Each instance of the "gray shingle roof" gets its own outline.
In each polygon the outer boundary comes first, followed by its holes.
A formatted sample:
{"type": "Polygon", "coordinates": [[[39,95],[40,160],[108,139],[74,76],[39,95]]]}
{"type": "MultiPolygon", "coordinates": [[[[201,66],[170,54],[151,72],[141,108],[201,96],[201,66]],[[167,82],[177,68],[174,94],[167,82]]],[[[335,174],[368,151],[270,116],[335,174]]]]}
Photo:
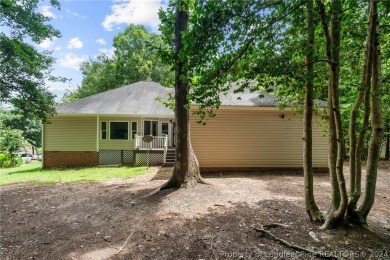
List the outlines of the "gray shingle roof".
{"type": "Polygon", "coordinates": [[[173,93],[173,88],[166,88],[157,83],[148,81],[141,81],[136,83],[135,83],[87,97],[76,101],[58,106],[57,111],[58,114],[98,114],[102,115],[106,114],[117,115],[152,115],[158,117],[172,116],[174,115],[173,111],[167,108],[160,102],[155,99],[159,97],[165,99],[168,97],[168,93],[173,93]]]}
{"type": "MultiPolygon", "coordinates": [[[[160,102],[155,99],[160,97],[164,100],[168,98],[168,94],[174,92],[173,88],[164,87],[157,83],[149,81],[142,81],[135,83],[94,95],[69,103],[57,106],[57,114],[88,114],[111,115],[137,115],[163,117],[173,117],[173,111],[167,108],[160,102]]],[[[278,104],[275,96],[264,91],[250,93],[247,89],[244,93],[234,93],[235,85],[225,94],[221,94],[220,99],[223,106],[236,106],[259,107],[276,107],[278,104]],[[259,94],[265,95],[263,98],[259,98],[259,94]]]]}
{"type": "Polygon", "coordinates": [[[258,91],[251,93],[247,88],[244,92],[234,93],[234,90],[238,87],[232,86],[227,93],[220,94],[220,98],[222,105],[227,106],[237,106],[260,107],[276,107],[278,104],[276,97],[273,93],[270,94],[263,90],[262,91],[258,91]],[[261,99],[259,95],[264,95],[261,99]]]}

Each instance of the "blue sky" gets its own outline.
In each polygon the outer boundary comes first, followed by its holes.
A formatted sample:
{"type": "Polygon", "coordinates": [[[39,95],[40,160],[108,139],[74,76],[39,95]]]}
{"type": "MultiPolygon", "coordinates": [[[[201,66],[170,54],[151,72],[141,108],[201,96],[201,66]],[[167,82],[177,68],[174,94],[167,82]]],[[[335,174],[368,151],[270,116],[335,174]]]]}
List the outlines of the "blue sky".
{"type": "Polygon", "coordinates": [[[49,50],[54,51],[52,55],[56,60],[53,75],[66,77],[72,80],[66,83],[48,83],[49,90],[61,98],[66,88],[72,88],[81,84],[82,76],[80,69],[80,64],[89,59],[94,59],[99,54],[104,53],[109,56],[113,54],[112,41],[114,36],[123,30],[130,23],[145,25],[148,30],[152,32],[157,32],[159,21],[157,13],[160,7],[166,7],[166,0],[60,0],[61,4],[61,10],[51,7],[49,1],[40,3],[38,11],[44,15],[53,19],[50,22],[55,28],[61,31],[63,37],[56,39],[47,39],[37,46],[40,51],[49,50]]]}

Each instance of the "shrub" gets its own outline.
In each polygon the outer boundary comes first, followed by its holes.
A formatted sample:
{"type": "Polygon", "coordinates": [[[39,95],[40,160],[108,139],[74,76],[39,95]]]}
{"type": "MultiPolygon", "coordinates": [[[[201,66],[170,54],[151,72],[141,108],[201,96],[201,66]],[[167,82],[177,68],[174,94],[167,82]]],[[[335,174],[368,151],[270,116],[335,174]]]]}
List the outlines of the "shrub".
{"type": "Polygon", "coordinates": [[[22,158],[18,155],[14,155],[12,159],[11,156],[9,153],[0,153],[0,168],[6,168],[19,166],[23,164],[23,162],[22,158]]]}

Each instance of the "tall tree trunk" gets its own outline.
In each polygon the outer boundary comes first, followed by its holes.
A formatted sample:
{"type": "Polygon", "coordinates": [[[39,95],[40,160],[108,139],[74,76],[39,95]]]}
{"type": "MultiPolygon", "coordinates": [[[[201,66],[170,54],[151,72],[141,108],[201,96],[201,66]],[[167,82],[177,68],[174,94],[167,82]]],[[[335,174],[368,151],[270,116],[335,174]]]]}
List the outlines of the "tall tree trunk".
{"type": "MultiPolygon", "coordinates": [[[[340,204],[340,191],[339,187],[336,173],[337,151],[337,141],[335,121],[334,117],[332,101],[332,82],[329,78],[328,85],[328,108],[327,112],[328,120],[328,165],[331,183],[332,190],[331,203],[326,215],[327,216],[338,209],[340,204]]],[[[326,55],[330,64],[332,62],[331,41],[327,20],[325,7],[322,0],[316,0],[317,5],[319,14],[325,39],[326,55]]],[[[329,67],[329,75],[331,75],[331,67],[329,67]]]]}
{"type": "MultiPolygon", "coordinates": [[[[331,0],[331,9],[330,34],[328,30],[327,21],[325,14],[325,9],[321,0],[317,0],[317,4],[319,7],[319,12],[323,27],[323,31],[326,39],[326,51],[330,66],[329,74],[330,73],[329,81],[330,81],[328,92],[331,94],[331,103],[329,99],[327,104],[331,105],[331,112],[334,117],[334,125],[329,119],[329,135],[334,136],[335,134],[336,139],[330,139],[330,142],[337,142],[337,153],[335,165],[335,175],[337,176],[337,180],[340,198],[338,207],[332,205],[333,210],[329,211],[325,218],[325,222],[322,228],[330,228],[335,227],[341,224],[345,213],[347,209],[348,200],[346,186],[343,171],[343,166],[345,150],[344,143],[344,137],[342,129],[342,124],[339,100],[339,82],[340,60],[340,42],[341,24],[342,6],[340,0],[331,0]]],[[[329,152],[332,157],[334,156],[334,144],[329,144],[330,149],[329,152]]],[[[334,170],[333,166],[334,158],[332,158],[331,164],[330,171],[334,170]]],[[[331,178],[334,177],[334,172],[331,172],[331,178]]],[[[333,189],[337,188],[332,186],[333,189]]]]}
{"type": "MultiPolygon", "coordinates": [[[[331,86],[328,86],[328,112],[327,110],[328,118],[328,142],[328,165],[330,176],[332,191],[331,203],[326,215],[327,216],[338,209],[340,205],[341,198],[340,193],[336,171],[337,153],[337,143],[336,128],[335,124],[333,111],[332,106],[332,93],[331,86]]],[[[331,85],[330,81],[328,85],[331,85]]]]}
{"type": "Polygon", "coordinates": [[[371,209],[375,199],[378,161],[380,156],[380,149],[384,134],[384,126],[382,116],[382,102],[381,91],[382,85],[381,68],[380,33],[377,6],[377,1],[373,1],[372,5],[373,5],[372,19],[376,29],[375,36],[373,60],[372,73],[373,80],[372,78],[371,109],[371,122],[372,130],[370,143],[368,151],[368,156],[366,170],[366,175],[365,194],[362,203],[358,209],[358,212],[362,219],[365,225],[367,217],[371,209]]]}
{"type": "Polygon", "coordinates": [[[303,137],[304,135],[303,158],[304,179],[305,193],[305,200],[306,210],[311,220],[317,221],[322,219],[322,214],[316,204],[313,189],[313,178],[312,155],[312,128],[313,106],[313,75],[314,37],[314,33],[313,4],[313,0],[308,0],[306,3],[306,28],[308,33],[307,37],[306,56],[305,64],[306,63],[307,76],[305,88],[304,120],[304,130],[303,137]]]}
{"type": "Polygon", "coordinates": [[[375,32],[375,26],[370,18],[372,10],[372,2],[370,2],[368,7],[369,13],[366,44],[365,49],[365,57],[362,72],[361,83],[357,99],[351,112],[349,132],[350,144],[349,156],[350,178],[350,194],[351,198],[348,205],[347,215],[351,217],[357,205],[357,203],[361,195],[361,154],[368,125],[369,117],[370,102],[369,98],[372,69],[373,44],[375,32]],[[357,139],[356,128],[358,113],[364,99],[364,115],[362,127],[360,132],[359,139],[357,139]]]}
{"type": "MultiPolygon", "coordinates": [[[[371,85],[370,82],[364,94],[364,112],[362,125],[356,145],[355,158],[356,171],[355,184],[355,190],[356,198],[352,197],[352,198],[348,208],[353,209],[357,206],[352,204],[354,203],[353,199],[355,199],[357,203],[360,198],[361,194],[361,187],[362,165],[362,154],[364,146],[364,143],[366,139],[366,135],[369,124],[370,110],[371,105],[370,104],[370,97],[371,85]]],[[[371,81],[372,75],[372,71],[370,68],[368,71],[369,82],[371,81]]],[[[355,214],[351,211],[347,213],[350,213],[355,214]]],[[[372,60],[371,62],[371,68],[372,66],[372,60]]],[[[353,217],[349,214],[347,214],[351,217],[353,217]]]]}
{"type": "Polygon", "coordinates": [[[343,165],[345,154],[344,137],[343,133],[339,99],[339,82],[340,60],[340,45],[341,23],[342,7],[341,0],[331,0],[331,20],[330,22],[331,28],[330,32],[331,36],[331,54],[332,58],[331,69],[331,74],[330,78],[332,82],[332,107],[335,121],[337,142],[337,152],[336,171],[338,186],[340,193],[340,203],[338,209],[332,213],[328,215],[322,228],[327,228],[336,227],[340,225],[347,209],[348,199],[344,175],[343,172],[343,165]]]}
{"type": "Polygon", "coordinates": [[[180,53],[183,49],[183,42],[182,35],[188,30],[189,12],[188,0],[178,0],[176,4],[175,35],[175,52],[174,57],[176,66],[175,71],[175,108],[176,130],[176,159],[172,175],[169,181],[160,188],[162,189],[180,187],[189,187],[203,181],[200,175],[199,164],[192,148],[190,134],[190,128],[189,111],[186,106],[189,104],[187,97],[189,93],[187,74],[185,70],[185,57],[180,53]]]}

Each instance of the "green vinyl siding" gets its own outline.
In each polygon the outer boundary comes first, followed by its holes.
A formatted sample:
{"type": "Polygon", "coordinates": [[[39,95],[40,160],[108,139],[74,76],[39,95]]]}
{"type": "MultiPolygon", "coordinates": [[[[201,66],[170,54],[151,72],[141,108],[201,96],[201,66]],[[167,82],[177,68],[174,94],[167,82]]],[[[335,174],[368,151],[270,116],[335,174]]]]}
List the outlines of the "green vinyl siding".
{"type": "Polygon", "coordinates": [[[44,151],[96,151],[97,129],[97,116],[61,116],[57,115],[50,119],[50,123],[45,124],[44,131],[44,151]]]}
{"type": "MultiPolygon", "coordinates": [[[[50,123],[44,125],[44,147],[45,151],[86,151],[109,150],[134,150],[135,140],[131,138],[133,134],[132,127],[136,123],[137,130],[136,135],[143,135],[142,131],[143,121],[141,117],[127,116],[85,116],[57,115],[50,119],[50,123]],[[128,139],[123,140],[110,138],[110,122],[128,122],[128,139]]],[[[168,122],[169,118],[163,119],[145,118],[145,120],[154,120],[168,122]]]]}
{"type": "Polygon", "coordinates": [[[99,121],[102,122],[107,122],[107,139],[105,140],[99,139],[99,150],[133,150],[134,148],[134,143],[136,141],[131,139],[132,128],[132,122],[137,122],[137,134],[140,135],[141,133],[141,118],[139,117],[120,117],[100,116],[99,121]],[[128,129],[129,133],[128,140],[122,140],[118,139],[114,140],[109,138],[110,134],[109,135],[110,131],[109,126],[110,126],[110,122],[128,122],[128,129]]]}

